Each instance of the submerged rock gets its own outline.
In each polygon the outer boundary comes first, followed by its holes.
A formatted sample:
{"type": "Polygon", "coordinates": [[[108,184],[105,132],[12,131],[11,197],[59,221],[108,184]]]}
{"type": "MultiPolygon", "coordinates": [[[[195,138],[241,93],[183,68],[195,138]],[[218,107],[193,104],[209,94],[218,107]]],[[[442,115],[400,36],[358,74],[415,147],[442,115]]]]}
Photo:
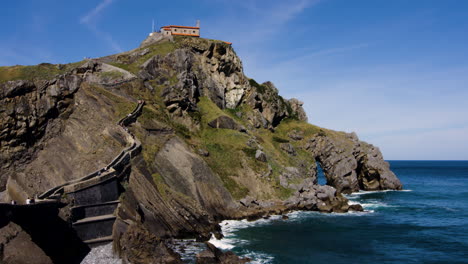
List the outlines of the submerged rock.
{"type": "Polygon", "coordinates": [[[199,264],[236,264],[247,263],[252,260],[248,258],[241,258],[236,255],[231,251],[224,252],[217,248],[209,242],[206,242],[207,248],[206,250],[201,252],[197,254],[197,258],[196,263],[199,264]]]}

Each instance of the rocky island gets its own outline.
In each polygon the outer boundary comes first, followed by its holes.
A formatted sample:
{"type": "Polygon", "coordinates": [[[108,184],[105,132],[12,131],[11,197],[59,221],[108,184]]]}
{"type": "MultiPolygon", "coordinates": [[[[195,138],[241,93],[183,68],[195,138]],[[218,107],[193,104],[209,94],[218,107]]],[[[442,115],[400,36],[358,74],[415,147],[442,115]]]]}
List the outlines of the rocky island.
{"type": "MultiPolygon", "coordinates": [[[[244,75],[241,61],[229,43],[201,38],[175,36],[171,38],[148,37],[138,49],[114,55],[65,65],[42,64],[34,66],[0,67],[0,226],[0,263],[80,263],[93,246],[112,242],[115,253],[127,263],[182,263],[180,256],[170,245],[172,239],[191,238],[207,242],[211,236],[222,237],[219,222],[226,219],[256,219],[295,210],[312,210],[326,213],[362,210],[360,205],[350,205],[343,195],[362,190],[400,190],[402,186],[377,147],[359,140],[357,134],[334,131],[310,124],[299,100],[282,98],[273,82],[260,83],[244,75]],[[318,165],[322,168],[328,184],[318,185],[318,165]],[[37,197],[35,205],[21,205],[27,197],[37,197]],[[17,201],[19,205],[10,205],[11,200],[17,201]]],[[[248,260],[220,250],[208,243],[205,251],[198,253],[198,263],[244,263],[248,260]]]]}

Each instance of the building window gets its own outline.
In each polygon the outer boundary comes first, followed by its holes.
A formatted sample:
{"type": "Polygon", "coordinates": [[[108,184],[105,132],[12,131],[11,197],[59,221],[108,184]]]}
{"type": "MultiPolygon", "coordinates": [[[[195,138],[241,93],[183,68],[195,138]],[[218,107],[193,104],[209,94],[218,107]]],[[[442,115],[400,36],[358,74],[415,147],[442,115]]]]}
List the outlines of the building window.
{"type": "Polygon", "coordinates": [[[174,29],[174,31],[177,31],[177,29],[174,29]]]}
{"type": "Polygon", "coordinates": [[[192,32],[195,33],[195,31],[192,32]]]}

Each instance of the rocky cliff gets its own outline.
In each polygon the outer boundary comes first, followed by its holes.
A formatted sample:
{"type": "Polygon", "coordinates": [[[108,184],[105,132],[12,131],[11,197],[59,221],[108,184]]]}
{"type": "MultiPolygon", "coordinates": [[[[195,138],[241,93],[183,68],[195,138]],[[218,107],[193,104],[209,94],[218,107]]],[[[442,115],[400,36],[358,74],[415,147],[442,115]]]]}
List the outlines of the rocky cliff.
{"type": "MultiPolygon", "coordinates": [[[[114,225],[114,248],[122,258],[133,263],[179,263],[178,255],[165,246],[165,240],[172,238],[195,238],[205,241],[213,234],[219,235],[219,221],[226,219],[256,218],[275,213],[279,214],[292,210],[316,210],[326,212],[345,212],[349,210],[363,210],[358,206],[350,206],[341,194],[364,190],[402,189],[402,185],[384,160],[378,148],[359,140],[356,135],[325,129],[309,124],[301,102],[296,99],[285,100],[271,81],[260,84],[244,75],[242,64],[231,46],[221,41],[184,37],[145,42],[141,47],[128,52],[67,65],[49,65],[0,67],[0,199],[4,202],[14,199],[19,201],[71,180],[80,178],[109,163],[127,142],[116,122],[132,110],[138,100],[144,100],[146,104],[140,117],[128,128],[142,144],[142,153],[131,160],[131,169],[121,182],[120,204],[116,211],[117,219],[114,225]],[[317,166],[321,166],[327,179],[327,186],[317,185],[317,166]]],[[[14,237],[24,233],[16,225],[0,232],[10,237],[1,240],[0,257],[9,259],[17,253],[5,256],[5,252],[12,252],[14,237]]],[[[67,221],[67,213],[61,215],[67,221]]]]}

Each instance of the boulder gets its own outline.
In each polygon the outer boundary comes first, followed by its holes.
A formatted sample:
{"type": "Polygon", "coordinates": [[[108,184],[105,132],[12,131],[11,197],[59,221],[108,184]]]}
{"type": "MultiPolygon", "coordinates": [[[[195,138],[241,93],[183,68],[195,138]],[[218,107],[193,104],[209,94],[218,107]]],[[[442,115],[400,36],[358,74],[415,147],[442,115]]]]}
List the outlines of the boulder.
{"type": "Polygon", "coordinates": [[[288,137],[294,140],[298,141],[303,139],[304,137],[304,133],[301,131],[293,130],[288,133],[288,137]]]}
{"type": "Polygon", "coordinates": [[[308,118],[302,106],[305,104],[297,99],[293,98],[287,101],[289,102],[289,103],[298,120],[304,121],[307,122],[308,120],[308,118]]]}
{"type": "Polygon", "coordinates": [[[209,152],[205,149],[198,149],[197,151],[199,155],[206,157],[210,156],[209,155],[209,152]]]}
{"type": "Polygon", "coordinates": [[[287,143],[281,143],[280,146],[281,149],[286,152],[290,155],[292,156],[296,156],[297,155],[296,151],[292,145],[293,144],[287,143]]]}
{"type": "Polygon", "coordinates": [[[180,258],[180,256],[168,247],[163,240],[159,239],[153,234],[149,232],[143,227],[133,222],[122,235],[117,243],[121,245],[118,249],[120,257],[127,263],[134,263],[147,264],[158,263],[179,264],[183,263],[180,258]]]}
{"type": "Polygon", "coordinates": [[[259,150],[256,150],[255,158],[260,161],[263,162],[267,162],[267,158],[264,152],[258,149],[259,150]]]}
{"type": "Polygon", "coordinates": [[[352,211],[364,211],[363,207],[361,206],[363,205],[357,204],[352,204],[349,206],[349,210],[352,211]]]}
{"type": "Polygon", "coordinates": [[[196,259],[196,264],[239,264],[246,263],[252,260],[248,258],[241,258],[235,254],[231,251],[224,252],[217,248],[209,242],[205,242],[207,246],[207,249],[197,254],[196,259]]]}
{"type": "Polygon", "coordinates": [[[239,199],[240,204],[246,207],[255,207],[260,205],[258,201],[255,199],[249,196],[248,196],[244,198],[240,200],[239,199]]]}
{"type": "Polygon", "coordinates": [[[237,123],[231,118],[227,116],[221,116],[209,122],[208,125],[213,128],[218,128],[236,130],[242,132],[246,132],[246,131],[245,127],[242,126],[237,123]]]}

